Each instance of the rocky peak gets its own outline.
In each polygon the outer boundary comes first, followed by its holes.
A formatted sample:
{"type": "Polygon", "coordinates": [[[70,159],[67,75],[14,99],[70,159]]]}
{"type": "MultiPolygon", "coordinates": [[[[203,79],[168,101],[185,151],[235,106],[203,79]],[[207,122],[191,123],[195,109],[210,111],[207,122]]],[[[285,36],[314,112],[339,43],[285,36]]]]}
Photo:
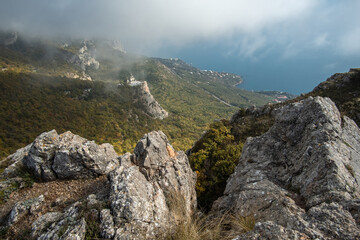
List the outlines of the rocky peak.
{"type": "Polygon", "coordinates": [[[150,92],[149,88],[146,81],[143,82],[135,81],[140,83],[133,85],[134,92],[133,90],[133,96],[134,102],[139,103],[146,113],[150,115],[151,117],[161,119],[168,117],[168,112],[161,107],[161,106],[156,100],[150,92]]]}
{"type": "Polygon", "coordinates": [[[281,239],[292,239],[296,236],[303,239],[356,239],[360,237],[360,229],[357,224],[360,220],[360,204],[358,200],[360,195],[359,181],[360,177],[360,131],[356,124],[346,116],[342,117],[335,105],[329,98],[311,97],[302,101],[290,104],[274,111],[275,123],[268,132],[258,137],[248,138],[243,148],[243,152],[235,171],[228,180],[224,195],[213,204],[213,211],[223,211],[231,209],[243,215],[254,215],[258,222],[253,231],[245,235],[241,235],[238,239],[256,239],[260,236],[272,239],[279,239],[277,233],[282,232],[281,239]]]}

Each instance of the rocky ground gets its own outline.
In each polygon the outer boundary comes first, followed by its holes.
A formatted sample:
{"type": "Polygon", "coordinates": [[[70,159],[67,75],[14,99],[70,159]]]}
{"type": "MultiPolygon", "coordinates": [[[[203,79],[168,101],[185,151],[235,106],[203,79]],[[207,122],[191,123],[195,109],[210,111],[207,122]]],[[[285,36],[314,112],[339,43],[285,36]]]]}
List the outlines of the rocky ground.
{"type": "Polygon", "coordinates": [[[58,135],[54,130],[42,134],[31,144],[5,159],[10,166],[6,168],[2,175],[6,180],[2,182],[2,191],[10,187],[13,182],[18,182],[20,189],[11,193],[6,201],[2,206],[1,214],[2,236],[6,239],[82,239],[86,238],[127,239],[155,238],[166,233],[171,226],[175,226],[179,219],[189,217],[196,206],[196,196],[195,191],[196,175],[191,169],[186,155],[182,151],[176,152],[162,132],[152,132],[144,136],[138,143],[133,154],[128,153],[118,157],[110,144],[98,145],[81,137],[68,132],[58,135]],[[24,180],[19,173],[19,169],[27,168],[36,181],[30,188],[25,186],[24,180]]]}

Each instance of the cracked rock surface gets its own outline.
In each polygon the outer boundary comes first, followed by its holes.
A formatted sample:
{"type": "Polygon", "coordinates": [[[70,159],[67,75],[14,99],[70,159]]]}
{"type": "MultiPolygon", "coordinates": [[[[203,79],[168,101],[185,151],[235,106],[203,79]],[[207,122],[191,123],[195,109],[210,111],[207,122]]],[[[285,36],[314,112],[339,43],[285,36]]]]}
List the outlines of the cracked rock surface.
{"type": "Polygon", "coordinates": [[[345,116],[341,116],[334,103],[329,98],[311,97],[302,101],[287,105],[275,111],[275,123],[264,135],[253,138],[248,138],[243,148],[243,152],[235,171],[228,180],[224,195],[213,204],[213,211],[224,211],[230,209],[243,215],[254,215],[258,222],[253,231],[237,239],[258,239],[259,235],[273,239],[279,239],[279,235],[284,236],[280,239],[360,239],[359,219],[360,199],[360,130],[354,122],[345,116]]]}

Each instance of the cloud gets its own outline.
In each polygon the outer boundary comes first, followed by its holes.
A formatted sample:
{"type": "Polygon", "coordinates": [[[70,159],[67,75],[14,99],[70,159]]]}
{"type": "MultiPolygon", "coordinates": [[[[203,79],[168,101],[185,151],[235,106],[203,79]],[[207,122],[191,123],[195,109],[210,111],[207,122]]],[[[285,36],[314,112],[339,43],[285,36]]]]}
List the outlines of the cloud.
{"type": "Polygon", "coordinates": [[[295,0],[275,0],[271,1],[263,0],[258,1],[246,0],[184,0],[180,1],[176,0],[134,0],[130,1],[122,0],[117,1],[113,0],[80,0],[76,1],[66,0],[4,0],[0,12],[1,26],[13,28],[35,34],[93,36],[101,36],[113,38],[120,38],[129,45],[135,46],[168,43],[176,45],[181,45],[198,39],[217,39],[222,36],[228,36],[235,32],[244,34],[258,32],[265,28],[277,23],[298,17],[314,5],[310,0],[299,1],[295,0]]]}
{"type": "Polygon", "coordinates": [[[350,55],[359,55],[360,51],[360,27],[353,29],[340,37],[340,50],[344,52],[341,53],[345,54],[350,55]]]}
{"type": "Polygon", "coordinates": [[[321,34],[315,37],[314,41],[313,42],[314,47],[323,47],[329,44],[329,41],[327,40],[328,34],[324,33],[322,34],[321,34]]]}
{"type": "Polygon", "coordinates": [[[194,0],[79,0],[3,0],[0,10],[0,27],[14,29],[34,35],[67,36],[93,38],[91,37],[114,38],[119,39],[129,51],[148,53],[154,52],[164,47],[184,47],[195,42],[222,42],[229,47],[236,47],[228,50],[246,58],[255,58],[260,56],[268,49],[278,46],[283,48],[283,56],[295,56],[305,49],[321,48],[325,46],[341,50],[340,52],[347,54],[360,49],[359,42],[360,30],[353,32],[350,26],[360,21],[360,16],[357,12],[360,6],[359,2],[320,0],[316,1],[310,0],[194,0]],[[349,42],[353,42],[357,40],[350,49],[349,42]]]}

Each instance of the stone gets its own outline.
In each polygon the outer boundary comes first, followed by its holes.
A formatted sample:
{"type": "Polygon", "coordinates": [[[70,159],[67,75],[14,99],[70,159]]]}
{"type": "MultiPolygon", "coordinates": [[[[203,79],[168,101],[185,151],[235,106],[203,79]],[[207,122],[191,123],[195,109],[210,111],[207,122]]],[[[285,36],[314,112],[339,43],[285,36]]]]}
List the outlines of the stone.
{"type": "Polygon", "coordinates": [[[93,141],[89,141],[77,135],[75,135],[70,132],[65,132],[59,136],[59,146],[54,158],[52,167],[59,179],[73,179],[97,177],[97,176],[105,174],[115,169],[118,164],[117,155],[112,145],[108,144],[97,145],[93,141]]]}
{"type": "Polygon", "coordinates": [[[196,175],[191,169],[187,157],[182,151],[176,153],[173,149],[164,133],[155,131],[145,135],[137,144],[134,151],[134,165],[125,167],[121,166],[109,174],[111,187],[110,194],[111,210],[114,220],[115,226],[118,226],[114,239],[135,239],[154,238],[176,223],[176,219],[189,217],[196,206],[196,195],[195,191],[196,175]],[[176,206],[181,209],[181,213],[172,210],[171,205],[176,203],[171,202],[174,194],[182,206],[176,206]]]}
{"type": "Polygon", "coordinates": [[[273,236],[269,239],[279,239],[280,232],[286,232],[284,239],[360,239],[360,230],[355,220],[359,215],[358,200],[360,196],[360,188],[358,184],[360,179],[360,131],[356,124],[346,116],[342,117],[335,105],[329,98],[311,97],[302,101],[289,104],[273,111],[275,122],[268,132],[258,137],[248,138],[243,148],[242,154],[234,173],[228,179],[224,195],[215,202],[212,209],[215,212],[231,210],[244,215],[253,215],[262,224],[270,221],[274,223],[255,227],[250,239],[257,239],[253,236],[273,236]]]}
{"type": "Polygon", "coordinates": [[[5,169],[6,176],[14,175],[18,167],[25,166],[37,179],[44,181],[52,181],[56,179],[69,179],[92,178],[107,174],[115,169],[119,164],[118,156],[115,151],[112,145],[106,143],[98,145],[93,141],[89,141],[86,139],[74,134],[69,131],[59,135],[53,130],[48,132],[43,133],[36,138],[33,143],[19,150],[14,154],[9,156],[6,160],[13,162],[9,168],[5,169]]]}
{"type": "Polygon", "coordinates": [[[37,239],[40,240],[49,240],[68,239],[72,239],[71,237],[76,237],[75,239],[84,239],[84,237],[78,238],[76,236],[82,236],[83,231],[85,237],[85,231],[86,225],[83,219],[77,220],[79,217],[78,210],[78,206],[82,203],[77,202],[66,208],[62,215],[58,221],[52,223],[37,239]],[[71,231],[75,229],[77,231],[71,231]]]}
{"type": "Polygon", "coordinates": [[[53,160],[55,155],[55,151],[59,143],[59,137],[56,131],[53,130],[48,132],[43,133],[36,138],[32,144],[30,149],[27,155],[23,159],[23,164],[33,173],[36,178],[47,181],[56,180],[56,175],[52,168],[53,160]]]}
{"type": "Polygon", "coordinates": [[[268,222],[260,222],[256,224],[253,231],[245,234],[240,235],[232,240],[256,240],[261,239],[282,240],[309,240],[313,238],[310,238],[306,235],[295,230],[285,228],[271,221],[266,221],[268,222]]]}
{"type": "Polygon", "coordinates": [[[36,237],[37,236],[46,229],[47,226],[52,223],[57,221],[62,217],[62,213],[58,212],[48,212],[38,218],[37,219],[37,220],[33,222],[31,230],[31,233],[32,237],[36,237]]]}
{"type": "Polygon", "coordinates": [[[22,160],[25,156],[27,156],[31,147],[31,144],[30,144],[25,147],[17,150],[14,154],[9,155],[6,159],[5,159],[0,162],[6,162],[8,166],[1,175],[5,178],[10,178],[14,177],[18,175],[17,173],[18,169],[22,168],[24,166],[22,160]]]}
{"type": "Polygon", "coordinates": [[[102,209],[100,213],[100,231],[101,237],[107,239],[111,239],[114,237],[115,233],[115,231],[113,217],[111,214],[110,209],[102,209]]]}
{"type": "Polygon", "coordinates": [[[39,197],[26,200],[26,201],[16,203],[10,212],[7,223],[8,227],[12,225],[18,221],[23,217],[28,214],[35,214],[37,211],[42,205],[45,199],[43,195],[40,195],[39,197]]]}
{"type": "Polygon", "coordinates": [[[99,69],[100,64],[95,58],[96,49],[94,43],[91,41],[83,41],[82,46],[79,50],[77,54],[72,55],[71,57],[67,59],[68,61],[69,62],[73,64],[79,68],[84,72],[90,69],[96,70],[99,69]]]}
{"type": "Polygon", "coordinates": [[[84,218],[82,218],[82,219],[78,221],[70,227],[68,227],[67,231],[61,236],[59,240],[82,240],[85,238],[86,230],[86,222],[84,218]]]}
{"type": "Polygon", "coordinates": [[[88,206],[92,206],[96,205],[100,203],[97,199],[96,195],[94,194],[90,194],[87,198],[87,204],[88,206]]]}

